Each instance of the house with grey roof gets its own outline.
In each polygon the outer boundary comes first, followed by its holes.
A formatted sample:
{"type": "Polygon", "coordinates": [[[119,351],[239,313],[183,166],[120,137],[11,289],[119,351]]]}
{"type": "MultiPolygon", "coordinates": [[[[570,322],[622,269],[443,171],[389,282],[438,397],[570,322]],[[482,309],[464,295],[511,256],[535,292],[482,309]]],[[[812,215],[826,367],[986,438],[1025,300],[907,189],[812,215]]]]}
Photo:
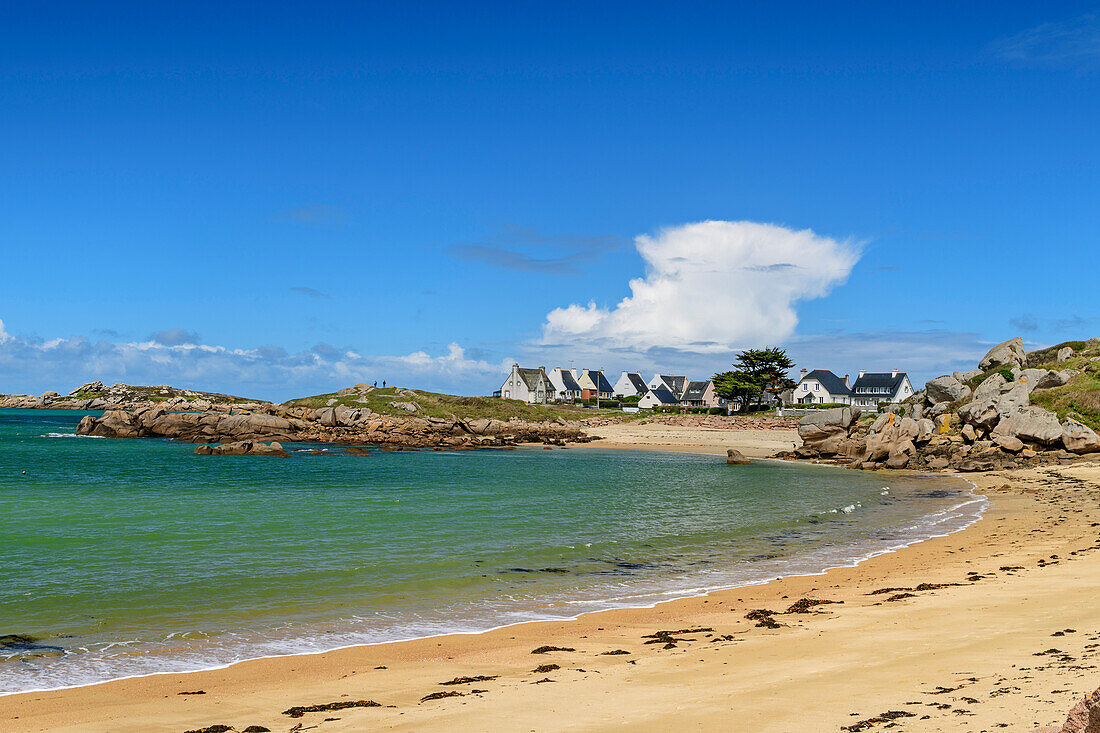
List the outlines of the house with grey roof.
{"type": "Polygon", "coordinates": [[[809,372],[802,368],[800,380],[793,390],[792,401],[798,404],[823,403],[831,403],[852,404],[852,390],[848,384],[848,374],[841,378],[828,370],[818,369],[809,372]]]}
{"type": "Polygon", "coordinates": [[[688,380],[685,376],[680,376],[656,374],[648,383],[649,390],[653,390],[663,386],[679,400],[683,394],[688,380]]]}
{"type": "Polygon", "coordinates": [[[689,381],[680,399],[680,405],[691,407],[723,407],[727,406],[727,400],[716,393],[714,384],[712,380],[704,381],[689,381]]]}
{"type": "Polygon", "coordinates": [[[908,375],[895,369],[890,372],[876,373],[861,370],[852,388],[852,404],[862,407],[877,407],[879,403],[894,403],[901,402],[914,394],[908,375]]]}
{"type": "Polygon", "coordinates": [[[645,409],[650,409],[661,406],[674,406],[679,405],[679,400],[663,383],[657,387],[646,392],[640,400],[637,407],[645,409]]]}
{"type": "Polygon", "coordinates": [[[570,402],[581,398],[582,392],[581,388],[579,384],[571,371],[558,367],[551,370],[548,374],[550,381],[556,392],[556,400],[563,402],[570,402]]]}
{"type": "Polygon", "coordinates": [[[615,396],[620,397],[643,396],[649,389],[648,385],[639,373],[633,373],[622,371],[621,375],[615,384],[613,388],[615,396]]]}
{"type": "Polygon", "coordinates": [[[522,368],[517,364],[513,364],[511,372],[500,389],[501,398],[519,400],[533,404],[545,404],[554,400],[556,391],[543,367],[533,368],[522,368]]]}
{"type": "Polygon", "coordinates": [[[579,374],[573,369],[574,376],[580,386],[582,398],[587,399],[609,399],[613,398],[613,388],[604,375],[602,370],[583,369],[579,374]]]}

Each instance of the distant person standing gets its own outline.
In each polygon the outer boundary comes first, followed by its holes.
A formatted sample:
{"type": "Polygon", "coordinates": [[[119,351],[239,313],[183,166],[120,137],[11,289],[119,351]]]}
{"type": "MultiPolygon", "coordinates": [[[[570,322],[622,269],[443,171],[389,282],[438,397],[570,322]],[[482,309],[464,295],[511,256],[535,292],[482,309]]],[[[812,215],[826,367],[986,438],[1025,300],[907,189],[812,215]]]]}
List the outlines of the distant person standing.
{"type": "Polygon", "coordinates": [[[384,379],[382,385],[384,389],[386,386],[386,382],[384,379]]]}

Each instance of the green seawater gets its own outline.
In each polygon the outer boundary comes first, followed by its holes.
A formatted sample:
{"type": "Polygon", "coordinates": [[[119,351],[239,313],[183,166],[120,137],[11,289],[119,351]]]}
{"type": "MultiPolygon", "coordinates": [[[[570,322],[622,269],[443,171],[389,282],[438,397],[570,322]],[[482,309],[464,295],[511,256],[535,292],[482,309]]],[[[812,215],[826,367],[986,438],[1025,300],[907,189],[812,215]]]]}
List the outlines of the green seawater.
{"type": "Polygon", "coordinates": [[[763,461],[742,467],[726,466],[725,457],[591,448],[470,452],[373,452],[366,456],[306,454],[317,445],[288,445],[292,458],[195,456],[190,444],[155,439],[117,440],[76,437],[72,432],[83,413],[0,409],[0,693],[75,685],[139,674],[199,669],[262,656],[304,652],[458,631],[478,631],[527,620],[570,617],[597,609],[634,606],[838,566],[970,524],[985,505],[965,484],[938,477],[907,479],[822,467],[763,461]]]}

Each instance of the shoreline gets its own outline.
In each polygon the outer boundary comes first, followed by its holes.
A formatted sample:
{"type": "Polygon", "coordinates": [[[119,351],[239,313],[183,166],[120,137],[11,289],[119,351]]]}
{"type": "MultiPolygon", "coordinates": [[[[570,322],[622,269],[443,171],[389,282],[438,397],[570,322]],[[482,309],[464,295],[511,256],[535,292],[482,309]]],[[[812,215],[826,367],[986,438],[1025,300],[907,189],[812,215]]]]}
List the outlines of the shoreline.
{"type": "MultiPolygon", "coordinates": [[[[675,595],[676,591],[665,591],[670,597],[638,605],[610,606],[578,613],[572,616],[550,617],[511,622],[478,630],[464,631],[450,631],[385,641],[347,644],[317,651],[300,651],[251,657],[190,670],[155,672],[129,675],[96,681],[56,687],[7,692],[0,691],[0,704],[4,698],[21,695],[44,694],[102,686],[133,680],[191,675],[228,670],[236,666],[258,662],[315,656],[319,657],[348,650],[363,649],[387,645],[402,645],[454,637],[476,637],[530,624],[567,623],[606,613],[653,610],[664,604],[711,597],[715,595],[757,586],[766,586],[777,581],[821,577],[834,570],[853,569],[875,558],[899,552],[929,541],[950,536],[966,530],[982,520],[990,505],[988,497],[977,492],[978,485],[964,477],[947,473],[950,478],[957,478],[969,486],[967,500],[941,511],[953,512],[977,499],[982,502],[975,516],[958,528],[946,533],[932,534],[881,549],[870,550],[838,565],[831,565],[815,571],[797,572],[734,584],[704,588],[698,592],[684,591],[685,595],[675,595]]],[[[680,450],[674,444],[657,449],[649,446],[632,448],[636,450],[656,450],[697,455],[704,451],[680,450]]],[[[761,458],[757,460],[800,465],[804,462],[773,458],[761,458]]],[[[894,473],[936,477],[941,477],[945,474],[900,471],[894,473]]],[[[604,446],[587,444],[575,448],[597,450],[604,446]]],[[[833,464],[822,463],[813,465],[821,467],[844,468],[833,464]]],[[[605,598],[592,603],[611,603],[605,598]]],[[[616,446],[615,449],[631,449],[626,446],[616,446]]],[[[933,515],[921,515],[925,518],[933,515]]]]}
{"type": "MultiPolygon", "coordinates": [[[[783,669],[795,680],[805,651],[784,638],[813,626],[835,624],[851,613],[865,614],[888,608],[891,615],[914,616],[913,606],[966,594],[975,582],[946,576],[947,570],[1024,551],[1035,555],[1035,547],[1017,547],[1038,518],[1035,474],[1075,472],[1077,466],[956,477],[971,484],[971,494],[989,497],[979,517],[960,530],[886,550],[850,565],[659,601],[649,605],[586,612],[571,618],[525,621],[476,632],[461,632],[252,659],[192,672],[151,674],[69,687],[0,695],[0,720],[5,730],[197,730],[213,724],[260,725],[282,731],[294,722],[280,713],[291,705],[337,702],[367,697],[398,708],[342,710],[323,722],[320,714],[305,719],[327,731],[358,730],[367,725],[393,730],[497,728],[517,717],[540,730],[606,730],[629,720],[636,730],[660,730],[679,723],[706,730],[720,730],[730,714],[748,716],[754,730],[790,730],[792,718],[777,707],[774,693],[751,689],[722,715],[707,700],[651,711],[651,698],[670,703],[670,693],[693,698],[696,687],[707,690],[717,699],[730,697],[727,662],[710,659],[752,645],[762,658],[739,660],[767,680],[783,669]],[[867,581],[881,577],[883,587],[931,582],[953,584],[864,607],[867,581]],[[660,628],[681,629],[687,627],[714,628],[665,650],[638,644],[639,638],[660,628]],[[781,609],[796,599],[825,595],[842,603],[789,617],[781,609]],[[782,628],[761,630],[742,616],[756,607],[770,607],[782,628]],[[530,649],[547,644],[581,648],[584,669],[570,669],[572,651],[530,656],[530,649]],[[612,716],[599,712],[609,704],[605,676],[627,687],[612,716]],[[472,675],[494,679],[442,688],[433,680],[472,675]],[[421,694],[460,691],[453,699],[418,702],[421,694]],[[536,680],[529,667],[549,661],[559,666],[536,680]],[[629,652],[612,657],[591,648],[597,640],[601,647],[629,652]],[[1006,539],[1000,521],[1023,526],[1006,539]],[[575,715],[557,707],[568,699],[580,705],[575,715]],[[699,663],[687,662],[706,643],[709,647],[699,663]],[[996,546],[981,554],[974,551],[997,538],[996,546]],[[203,696],[178,695],[202,687],[203,696]]],[[[879,686],[872,696],[882,700],[880,711],[861,703],[859,718],[833,710],[828,724],[814,730],[832,730],[904,704],[879,686]]],[[[961,721],[932,708],[905,722],[906,730],[959,730],[932,725],[961,721]]],[[[1067,698],[1065,704],[1051,705],[1043,722],[1059,721],[1073,701],[1067,698]]],[[[1100,465],[1086,464],[1083,469],[1092,488],[1100,488],[1100,465]]],[[[945,616],[969,624],[973,600],[945,616]]],[[[1037,570],[1003,572],[1005,582],[1015,583],[1037,570]]],[[[1041,541],[1061,549],[1067,537],[1043,535],[1041,541]]],[[[876,637],[883,632],[873,625],[852,638],[876,637]]],[[[1100,514],[1073,516],[1078,530],[1100,514]]],[[[1075,624],[1100,631],[1100,612],[1092,612],[1095,625],[1075,624]]],[[[909,702],[927,693],[911,691],[902,696],[909,702]]],[[[1078,693],[1092,690],[1098,681],[1093,677],[1078,693]]],[[[1037,566],[1043,570],[1064,561],[1050,560],[1037,566]]],[[[947,644],[941,656],[952,657],[956,651],[947,644]]],[[[1007,729],[1031,731],[1031,718],[1025,726],[1007,729]]],[[[602,440],[585,447],[606,448],[602,440]]],[[[815,678],[818,686],[835,689],[815,678]]]]}

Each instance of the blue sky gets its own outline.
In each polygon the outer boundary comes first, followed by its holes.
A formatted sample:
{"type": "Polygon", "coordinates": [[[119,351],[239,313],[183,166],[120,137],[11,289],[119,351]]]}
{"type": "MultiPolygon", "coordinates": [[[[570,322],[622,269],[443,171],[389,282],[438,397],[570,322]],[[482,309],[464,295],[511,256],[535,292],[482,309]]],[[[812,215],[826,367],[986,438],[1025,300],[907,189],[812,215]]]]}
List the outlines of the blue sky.
{"type": "Polygon", "coordinates": [[[1097,334],[1100,210],[1100,5],[1082,3],[884,4],[755,6],[646,4],[460,7],[456,4],[27,4],[0,7],[0,354],[0,392],[66,391],[87,380],[166,383],[281,399],[374,379],[462,393],[490,393],[508,362],[672,371],[702,378],[727,365],[735,349],[777,342],[808,368],[908,370],[917,381],[972,364],[991,343],[1017,335],[1038,346],[1097,334]]]}

